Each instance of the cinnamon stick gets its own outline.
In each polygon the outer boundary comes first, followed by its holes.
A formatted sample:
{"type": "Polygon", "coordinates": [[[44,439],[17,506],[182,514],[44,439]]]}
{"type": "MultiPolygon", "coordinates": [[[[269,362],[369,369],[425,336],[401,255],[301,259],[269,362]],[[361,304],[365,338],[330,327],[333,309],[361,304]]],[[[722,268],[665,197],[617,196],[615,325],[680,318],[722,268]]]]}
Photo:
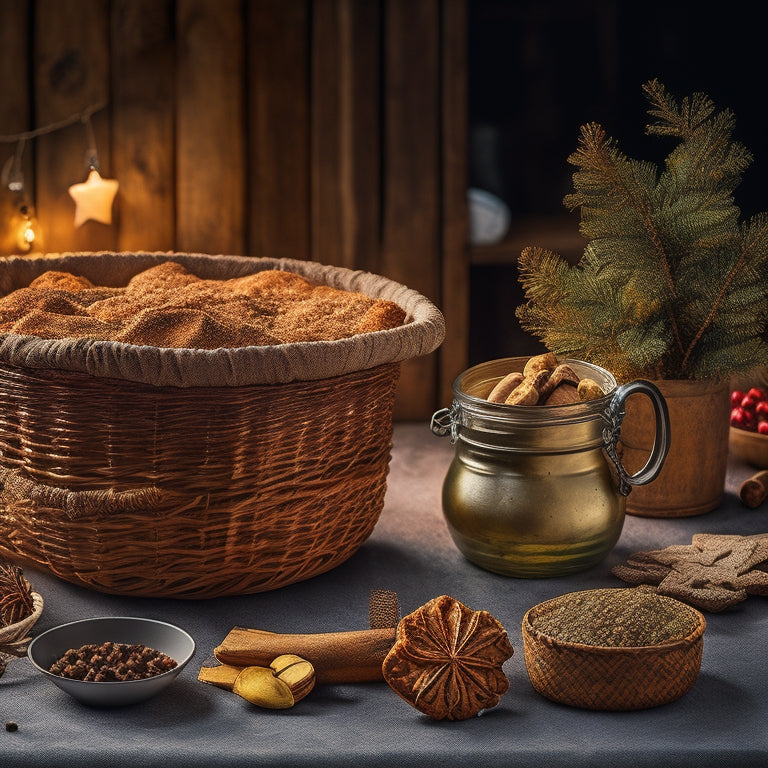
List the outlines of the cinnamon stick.
{"type": "Polygon", "coordinates": [[[739,491],[739,497],[744,504],[751,508],[755,508],[761,505],[768,497],[768,470],[763,470],[744,481],[741,485],[739,491]]]}
{"type": "Polygon", "coordinates": [[[257,629],[234,627],[214,650],[215,658],[223,664],[236,667],[255,666],[267,666],[278,656],[288,653],[297,655],[312,663],[315,669],[317,684],[332,683],[366,682],[383,680],[382,664],[387,654],[394,644],[396,631],[395,627],[329,633],[303,634],[276,633],[257,629]]]}

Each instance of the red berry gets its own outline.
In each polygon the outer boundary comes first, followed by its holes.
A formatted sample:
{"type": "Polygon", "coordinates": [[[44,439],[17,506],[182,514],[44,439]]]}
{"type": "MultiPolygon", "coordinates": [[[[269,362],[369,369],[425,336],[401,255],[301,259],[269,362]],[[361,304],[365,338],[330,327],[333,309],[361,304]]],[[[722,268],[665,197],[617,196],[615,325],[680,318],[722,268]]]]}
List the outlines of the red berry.
{"type": "Polygon", "coordinates": [[[748,411],[753,412],[756,406],[759,401],[748,394],[747,394],[740,403],[740,407],[748,411]]]}
{"type": "Polygon", "coordinates": [[[751,397],[758,401],[767,399],[766,398],[765,392],[759,388],[753,387],[748,390],[746,394],[751,397]]]}
{"type": "Polygon", "coordinates": [[[757,426],[757,432],[764,435],[768,435],[768,421],[761,421],[757,426]]]}
{"type": "Polygon", "coordinates": [[[739,406],[745,395],[745,393],[739,390],[734,390],[731,394],[731,406],[734,407],[739,406]]]}
{"type": "Polygon", "coordinates": [[[755,413],[759,416],[764,416],[768,417],[768,401],[762,400],[756,404],[755,409],[755,413]]]}

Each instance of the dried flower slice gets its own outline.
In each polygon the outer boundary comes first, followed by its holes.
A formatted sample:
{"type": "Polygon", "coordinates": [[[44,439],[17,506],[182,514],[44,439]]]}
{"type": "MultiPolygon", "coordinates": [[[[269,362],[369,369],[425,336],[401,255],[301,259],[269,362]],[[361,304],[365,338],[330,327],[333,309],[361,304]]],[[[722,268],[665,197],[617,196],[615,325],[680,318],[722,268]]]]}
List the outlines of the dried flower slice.
{"type": "Polygon", "coordinates": [[[473,611],[454,598],[444,595],[430,601],[400,621],[394,645],[383,662],[382,669],[385,680],[396,693],[417,709],[435,719],[462,720],[475,716],[482,710],[496,706],[509,687],[509,682],[502,668],[503,663],[514,654],[504,627],[486,611],[473,611]]]}

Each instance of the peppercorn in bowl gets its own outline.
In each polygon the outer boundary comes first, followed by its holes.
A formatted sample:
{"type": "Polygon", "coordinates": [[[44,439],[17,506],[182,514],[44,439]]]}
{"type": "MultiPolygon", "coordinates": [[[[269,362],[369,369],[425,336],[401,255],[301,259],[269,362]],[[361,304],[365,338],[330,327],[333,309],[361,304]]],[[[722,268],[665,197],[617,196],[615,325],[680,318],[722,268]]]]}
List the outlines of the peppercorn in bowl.
{"type": "Polygon", "coordinates": [[[67,623],[43,632],[30,643],[27,654],[33,665],[54,684],[81,703],[94,706],[120,706],[138,703],[154,696],[171,684],[193,656],[195,649],[194,639],[181,628],[165,622],[139,617],[99,617],[67,623]]]}

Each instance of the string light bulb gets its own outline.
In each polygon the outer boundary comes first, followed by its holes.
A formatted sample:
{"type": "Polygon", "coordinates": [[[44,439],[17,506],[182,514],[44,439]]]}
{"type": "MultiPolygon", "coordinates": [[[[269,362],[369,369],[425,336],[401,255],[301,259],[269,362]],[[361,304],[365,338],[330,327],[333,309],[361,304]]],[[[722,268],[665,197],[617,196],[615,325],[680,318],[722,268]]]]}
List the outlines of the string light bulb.
{"type": "Polygon", "coordinates": [[[40,251],[42,247],[42,236],[40,226],[29,205],[25,204],[21,206],[19,213],[15,218],[13,229],[15,233],[15,243],[16,247],[20,253],[25,254],[35,251],[40,251]]]}
{"type": "Polygon", "coordinates": [[[6,162],[0,174],[0,182],[17,198],[18,212],[11,218],[9,232],[9,246],[20,254],[27,254],[33,251],[40,251],[42,247],[41,229],[32,208],[29,204],[25,189],[22,161],[26,140],[26,136],[22,136],[18,139],[15,152],[6,162]]]}
{"type": "Polygon", "coordinates": [[[42,250],[41,228],[28,202],[29,198],[25,191],[22,161],[25,146],[28,141],[67,128],[77,122],[83,122],[88,142],[87,165],[90,171],[85,183],[71,185],[69,192],[76,204],[75,228],[90,220],[112,224],[112,206],[119,186],[116,180],[102,179],[98,171],[99,165],[94,132],[90,117],[107,105],[103,102],[90,105],[80,112],[55,122],[31,130],[9,135],[0,134],[0,144],[16,143],[16,150],[0,169],[0,184],[14,195],[19,211],[11,217],[6,237],[2,239],[2,250],[15,249],[22,253],[42,250]]]}

